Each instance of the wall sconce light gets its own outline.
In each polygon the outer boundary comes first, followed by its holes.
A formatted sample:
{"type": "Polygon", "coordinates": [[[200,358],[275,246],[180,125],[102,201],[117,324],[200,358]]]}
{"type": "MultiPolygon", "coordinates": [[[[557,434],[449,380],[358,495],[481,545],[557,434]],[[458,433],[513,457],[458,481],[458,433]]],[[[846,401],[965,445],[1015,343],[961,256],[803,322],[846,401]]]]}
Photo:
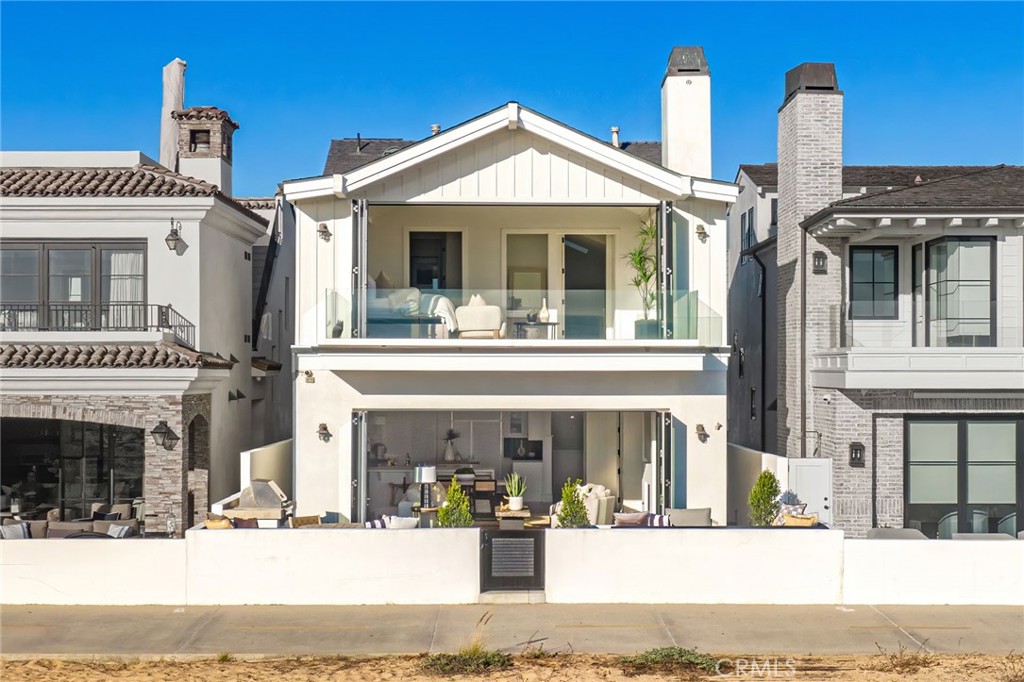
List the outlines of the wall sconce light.
{"type": "Polygon", "coordinates": [[[327,426],[326,423],[320,423],[318,429],[317,434],[320,440],[325,443],[329,441],[332,435],[327,426]]]}
{"type": "Polygon", "coordinates": [[[695,428],[695,432],[697,436],[701,443],[705,443],[710,439],[710,435],[705,428],[704,424],[697,424],[695,428]]]}
{"type": "Polygon", "coordinates": [[[813,274],[827,274],[827,254],[823,251],[814,251],[812,257],[812,270],[813,274]]]}
{"type": "Polygon", "coordinates": [[[172,450],[180,438],[173,430],[168,427],[166,420],[160,420],[157,426],[152,429],[150,433],[156,445],[161,446],[168,450],[172,450]]]}
{"type": "Polygon", "coordinates": [[[180,221],[176,221],[171,217],[170,224],[171,222],[170,230],[164,241],[169,250],[177,252],[179,244],[181,240],[181,231],[182,227],[180,221]]]}
{"type": "Polygon", "coordinates": [[[701,243],[706,243],[709,236],[703,224],[697,224],[696,229],[696,236],[700,239],[701,243]]]}
{"type": "Polygon", "coordinates": [[[305,378],[306,383],[315,383],[315,376],[311,370],[305,370],[303,374],[305,378]]]}
{"type": "Polygon", "coordinates": [[[330,241],[332,234],[329,229],[326,223],[319,223],[317,230],[317,233],[320,238],[326,242],[330,241]]]}
{"type": "Polygon", "coordinates": [[[865,466],[864,458],[865,452],[864,444],[857,442],[850,443],[849,466],[853,468],[864,468],[865,466]]]}

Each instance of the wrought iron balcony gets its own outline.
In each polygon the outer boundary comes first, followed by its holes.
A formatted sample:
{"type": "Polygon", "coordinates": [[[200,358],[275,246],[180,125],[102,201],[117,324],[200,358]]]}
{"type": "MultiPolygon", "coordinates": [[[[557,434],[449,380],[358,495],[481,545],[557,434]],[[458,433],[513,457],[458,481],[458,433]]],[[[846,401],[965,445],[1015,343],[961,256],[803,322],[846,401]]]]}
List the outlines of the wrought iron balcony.
{"type": "Polygon", "coordinates": [[[0,331],[9,332],[41,331],[52,332],[134,332],[161,331],[173,334],[177,342],[190,348],[194,347],[195,337],[195,326],[168,305],[132,303],[106,303],[98,304],[61,302],[57,303],[25,304],[0,304],[0,331]]]}

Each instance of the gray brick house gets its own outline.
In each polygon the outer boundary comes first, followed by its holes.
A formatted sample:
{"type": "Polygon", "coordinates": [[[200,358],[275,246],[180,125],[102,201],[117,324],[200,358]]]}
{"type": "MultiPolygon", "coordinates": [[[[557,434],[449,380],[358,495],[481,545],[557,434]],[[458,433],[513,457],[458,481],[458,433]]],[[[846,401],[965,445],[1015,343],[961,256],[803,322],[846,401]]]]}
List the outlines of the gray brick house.
{"type": "Polygon", "coordinates": [[[932,537],[981,532],[1016,533],[1024,528],[1024,288],[1024,167],[846,166],[842,164],[843,97],[832,64],[803,64],[787,73],[785,95],[779,114],[778,164],[742,165],[736,175],[742,191],[729,216],[730,285],[729,332],[734,354],[729,381],[729,442],[794,458],[832,459],[832,511],[834,525],[860,537],[872,526],[915,527],[932,537]]]}

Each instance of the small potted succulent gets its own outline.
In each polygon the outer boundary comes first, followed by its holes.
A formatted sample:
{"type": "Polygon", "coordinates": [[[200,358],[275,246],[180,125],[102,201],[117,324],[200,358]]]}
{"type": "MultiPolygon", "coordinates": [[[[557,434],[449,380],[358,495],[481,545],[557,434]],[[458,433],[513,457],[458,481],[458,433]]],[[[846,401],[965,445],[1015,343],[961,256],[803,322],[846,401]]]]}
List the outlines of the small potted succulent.
{"type": "Polygon", "coordinates": [[[527,312],[526,316],[527,322],[532,323],[538,322],[539,316],[539,311],[536,309],[532,309],[527,312]]]}
{"type": "Polygon", "coordinates": [[[523,509],[524,503],[524,495],[526,488],[525,481],[521,475],[517,473],[510,473],[505,478],[505,484],[508,497],[508,507],[510,511],[519,511],[523,509]]]}

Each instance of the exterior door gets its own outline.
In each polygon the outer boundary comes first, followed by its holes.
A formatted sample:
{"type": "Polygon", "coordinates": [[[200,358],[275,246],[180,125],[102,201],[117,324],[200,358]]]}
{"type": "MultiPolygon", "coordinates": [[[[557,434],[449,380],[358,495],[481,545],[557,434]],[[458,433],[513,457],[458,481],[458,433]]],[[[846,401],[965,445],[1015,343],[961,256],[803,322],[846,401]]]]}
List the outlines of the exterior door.
{"type": "Polygon", "coordinates": [[[789,459],[788,465],[789,477],[789,488],[799,496],[800,503],[807,503],[805,514],[817,514],[820,522],[827,525],[831,525],[832,519],[833,496],[832,491],[832,459],[820,458],[807,458],[797,459],[789,459]]]}
{"type": "Polygon", "coordinates": [[[675,301],[672,261],[673,248],[672,237],[672,202],[659,202],[657,213],[657,261],[658,283],[658,314],[663,338],[669,339],[674,338],[674,323],[675,301]]]}
{"type": "Polygon", "coordinates": [[[351,454],[352,468],[351,486],[352,490],[351,511],[350,519],[354,522],[363,522],[367,520],[369,504],[367,461],[367,411],[353,411],[351,420],[352,428],[351,454]]]}
{"type": "Polygon", "coordinates": [[[655,452],[652,458],[652,479],[654,490],[653,508],[649,510],[653,513],[664,513],[664,510],[673,506],[672,491],[672,463],[674,448],[672,414],[666,410],[654,413],[655,452]]]}
{"type": "Polygon", "coordinates": [[[367,268],[368,208],[367,200],[352,200],[353,227],[352,234],[353,239],[352,252],[353,263],[351,333],[351,338],[358,338],[367,336],[365,328],[366,322],[367,279],[370,275],[367,268]]]}
{"type": "Polygon", "coordinates": [[[607,334],[607,239],[605,235],[590,234],[586,235],[564,235],[563,240],[563,289],[564,293],[562,331],[565,338],[584,339],[605,339],[607,334]]]}

